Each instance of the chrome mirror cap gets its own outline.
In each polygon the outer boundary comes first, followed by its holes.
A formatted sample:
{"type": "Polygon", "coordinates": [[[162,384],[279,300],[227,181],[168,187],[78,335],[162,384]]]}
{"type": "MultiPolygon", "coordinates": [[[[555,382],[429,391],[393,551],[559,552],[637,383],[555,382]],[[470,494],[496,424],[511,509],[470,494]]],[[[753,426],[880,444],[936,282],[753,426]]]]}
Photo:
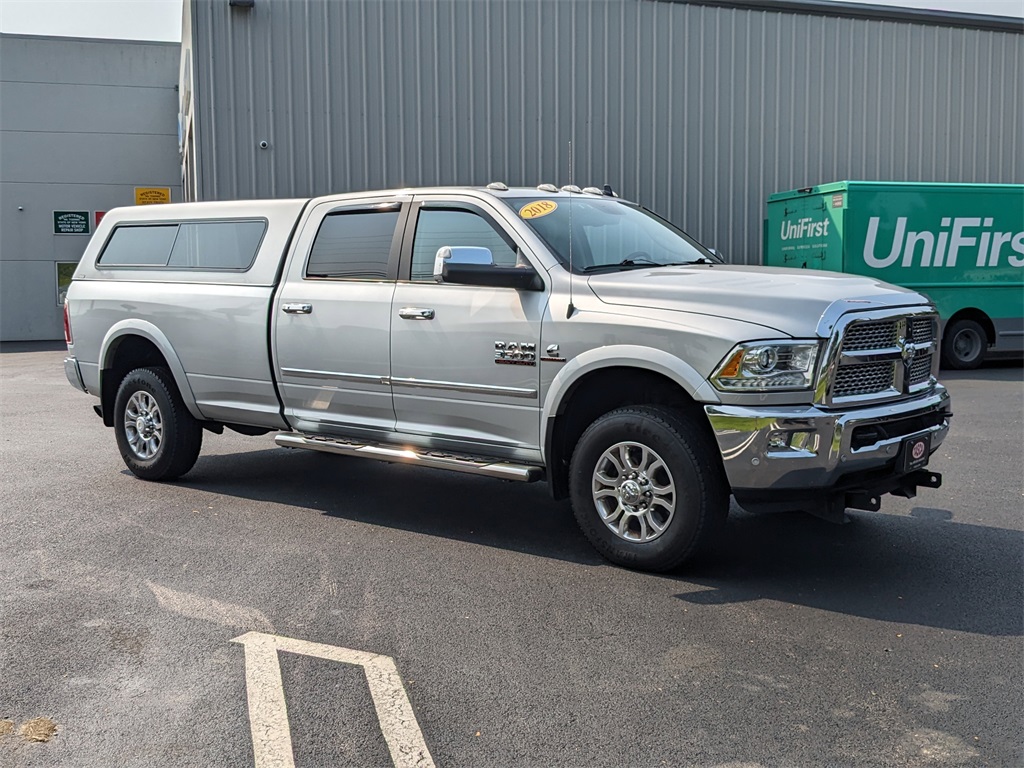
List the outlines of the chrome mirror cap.
{"type": "Polygon", "coordinates": [[[435,256],[433,276],[439,283],[442,279],[445,264],[466,265],[480,265],[493,266],[493,257],[490,249],[483,247],[459,246],[444,246],[439,248],[435,256]]]}

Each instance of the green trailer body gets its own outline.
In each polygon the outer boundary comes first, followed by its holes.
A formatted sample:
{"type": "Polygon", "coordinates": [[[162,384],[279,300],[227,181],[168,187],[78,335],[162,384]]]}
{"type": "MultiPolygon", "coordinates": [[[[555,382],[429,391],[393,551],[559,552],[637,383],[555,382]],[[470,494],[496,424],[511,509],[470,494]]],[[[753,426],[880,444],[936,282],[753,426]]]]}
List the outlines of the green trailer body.
{"type": "Polygon", "coordinates": [[[944,325],[943,360],[948,367],[973,368],[988,354],[1024,354],[1024,185],[995,185],[843,181],[774,194],[767,201],[766,265],[837,271],[869,276],[916,290],[928,296],[938,309],[944,325]]]}

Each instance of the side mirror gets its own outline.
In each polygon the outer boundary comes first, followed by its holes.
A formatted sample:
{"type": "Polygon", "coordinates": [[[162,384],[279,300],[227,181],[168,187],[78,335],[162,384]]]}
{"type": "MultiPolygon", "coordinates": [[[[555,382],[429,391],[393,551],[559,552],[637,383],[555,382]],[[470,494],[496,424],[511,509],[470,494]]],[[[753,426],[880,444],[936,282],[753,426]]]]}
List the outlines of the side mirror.
{"type": "Polygon", "coordinates": [[[436,252],[433,272],[435,280],[439,282],[446,277],[447,267],[453,265],[484,265],[493,266],[493,257],[490,249],[482,247],[473,247],[465,246],[455,247],[443,246],[436,252]]]}
{"type": "Polygon", "coordinates": [[[491,252],[488,248],[463,246],[450,247],[445,245],[436,252],[434,268],[434,277],[438,282],[493,287],[506,287],[521,290],[543,290],[543,283],[535,271],[529,266],[499,266],[494,264],[491,252]]]}

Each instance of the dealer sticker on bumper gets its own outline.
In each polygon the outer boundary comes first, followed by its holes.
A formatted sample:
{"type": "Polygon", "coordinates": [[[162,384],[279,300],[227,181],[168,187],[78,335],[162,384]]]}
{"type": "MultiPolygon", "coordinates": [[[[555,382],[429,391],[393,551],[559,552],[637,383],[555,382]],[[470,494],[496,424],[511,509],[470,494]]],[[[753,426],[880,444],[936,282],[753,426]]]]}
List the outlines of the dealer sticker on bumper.
{"type": "Polygon", "coordinates": [[[923,467],[928,463],[930,451],[931,434],[910,438],[904,441],[901,453],[901,473],[907,473],[923,467]]]}

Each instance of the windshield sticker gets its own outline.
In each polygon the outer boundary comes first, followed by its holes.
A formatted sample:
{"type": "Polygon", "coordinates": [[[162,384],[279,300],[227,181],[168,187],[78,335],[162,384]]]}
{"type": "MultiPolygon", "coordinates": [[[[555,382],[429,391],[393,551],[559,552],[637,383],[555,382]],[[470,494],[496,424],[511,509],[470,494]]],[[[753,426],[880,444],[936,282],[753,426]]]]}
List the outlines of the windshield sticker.
{"type": "Polygon", "coordinates": [[[542,217],[556,210],[557,205],[554,201],[546,200],[537,200],[525,205],[520,209],[519,214],[523,219],[530,219],[542,217]]]}

